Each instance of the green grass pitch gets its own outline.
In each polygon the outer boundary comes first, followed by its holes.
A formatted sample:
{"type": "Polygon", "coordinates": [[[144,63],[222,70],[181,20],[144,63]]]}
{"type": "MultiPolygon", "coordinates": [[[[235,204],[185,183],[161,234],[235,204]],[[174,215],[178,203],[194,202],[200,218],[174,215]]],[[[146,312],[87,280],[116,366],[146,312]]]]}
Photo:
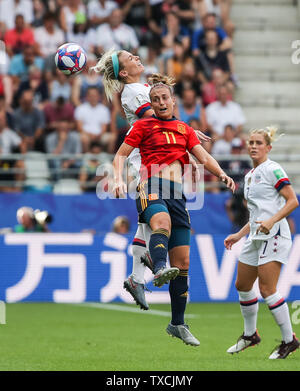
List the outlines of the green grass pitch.
{"type": "MultiPolygon", "coordinates": [[[[197,336],[201,343],[199,347],[187,346],[180,341],[167,335],[165,329],[169,321],[170,305],[151,305],[151,311],[140,311],[136,305],[116,304],[105,304],[85,305],[44,303],[19,303],[6,305],[6,325],[0,325],[0,344],[1,348],[0,371],[298,371],[300,367],[300,349],[284,360],[269,360],[268,356],[280,339],[280,332],[265,304],[260,302],[258,328],[262,341],[259,346],[249,348],[245,351],[234,355],[227,354],[226,349],[235,343],[242,330],[243,323],[238,303],[189,303],[187,309],[188,316],[186,320],[192,332],[197,336]]],[[[294,330],[300,337],[300,325],[293,325],[294,330]]]]}

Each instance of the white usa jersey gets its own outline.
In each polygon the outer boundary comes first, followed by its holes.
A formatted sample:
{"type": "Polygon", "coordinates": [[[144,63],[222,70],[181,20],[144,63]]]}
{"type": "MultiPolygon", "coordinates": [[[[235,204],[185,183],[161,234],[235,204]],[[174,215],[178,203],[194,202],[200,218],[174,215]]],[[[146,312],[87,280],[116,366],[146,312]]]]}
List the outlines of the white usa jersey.
{"type": "MultiPolygon", "coordinates": [[[[151,88],[148,84],[136,83],[125,84],[125,85],[121,95],[121,103],[125,113],[128,122],[131,127],[137,119],[142,118],[144,114],[147,110],[151,109],[149,93],[151,88]]],[[[138,148],[135,148],[128,157],[129,163],[138,172],[140,171],[141,161],[140,153],[138,148]]]]}
{"type": "Polygon", "coordinates": [[[280,189],[284,186],[290,184],[289,178],[281,166],[277,163],[269,159],[247,173],[245,177],[244,190],[244,196],[247,201],[249,213],[250,231],[249,238],[257,240],[266,240],[274,236],[278,233],[283,237],[290,239],[291,237],[290,231],[287,220],[285,218],[274,224],[269,234],[267,235],[260,232],[256,235],[256,231],[260,224],[254,222],[256,221],[263,221],[269,219],[275,214],[284,206],[286,201],[279,193],[280,189]]]}

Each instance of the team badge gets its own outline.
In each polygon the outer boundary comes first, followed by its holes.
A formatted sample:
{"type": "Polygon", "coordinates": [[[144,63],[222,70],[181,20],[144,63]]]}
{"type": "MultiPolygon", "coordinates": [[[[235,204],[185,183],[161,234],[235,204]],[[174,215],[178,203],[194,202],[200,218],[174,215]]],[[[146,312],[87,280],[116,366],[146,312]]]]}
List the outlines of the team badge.
{"type": "Polygon", "coordinates": [[[255,177],[255,183],[257,184],[261,182],[261,175],[259,174],[258,173],[255,177]]]}
{"type": "Polygon", "coordinates": [[[179,124],[181,123],[177,124],[177,131],[182,134],[185,134],[186,132],[186,128],[184,124],[179,124]]]}
{"type": "Polygon", "coordinates": [[[158,199],[158,194],[154,193],[150,194],[149,193],[148,199],[149,197],[149,201],[153,201],[158,199]]]}
{"type": "Polygon", "coordinates": [[[273,171],[274,174],[278,180],[285,177],[285,176],[282,170],[281,169],[277,169],[273,171]]]}

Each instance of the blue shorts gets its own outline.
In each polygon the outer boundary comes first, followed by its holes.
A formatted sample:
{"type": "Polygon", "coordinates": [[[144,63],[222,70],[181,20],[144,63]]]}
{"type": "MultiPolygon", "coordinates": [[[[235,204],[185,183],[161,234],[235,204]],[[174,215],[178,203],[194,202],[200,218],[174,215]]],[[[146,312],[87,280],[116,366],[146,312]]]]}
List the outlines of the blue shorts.
{"type": "Polygon", "coordinates": [[[147,181],[140,184],[137,189],[138,193],[136,204],[139,215],[139,222],[150,224],[149,223],[152,217],[155,213],[165,212],[170,215],[172,230],[169,242],[169,249],[181,245],[190,245],[190,231],[191,227],[189,214],[186,208],[186,199],[183,193],[181,184],[156,177],[151,177],[147,181]]]}

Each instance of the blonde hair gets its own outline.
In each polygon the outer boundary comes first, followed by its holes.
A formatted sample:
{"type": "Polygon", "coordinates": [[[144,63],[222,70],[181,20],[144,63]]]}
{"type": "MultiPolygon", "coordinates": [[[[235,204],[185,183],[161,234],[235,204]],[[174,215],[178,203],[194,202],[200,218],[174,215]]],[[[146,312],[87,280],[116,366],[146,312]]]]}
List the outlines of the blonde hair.
{"type": "Polygon", "coordinates": [[[155,88],[162,86],[164,86],[168,87],[172,95],[174,94],[174,88],[173,88],[175,84],[175,79],[171,77],[163,75],[159,73],[153,73],[148,79],[148,81],[151,86],[151,88],[149,94],[150,95],[152,90],[155,88]]]}
{"type": "MultiPolygon", "coordinates": [[[[113,93],[118,92],[122,90],[124,84],[119,78],[115,76],[112,58],[112,54],[116,53],[118,57],[122,51],[121,50],[117,51],[111,48],[110,50],[103,54],[100,59],[95,66],[90,68],[90,70],[95,71],[103,76],[103,83],[105,92],[107,99],[111,101],[113,97],[113,93]]],[[[121,63],[120,66],[119,70],[123,69],[122,68],[121,63]]]]}
{"type": "Polygon", "coordinates": [[[272,143],[279,140],[279,138],[283,136],[285,134],[280,134],[276,139],[276,135],[278,131],[278,128],[274,126],[269,126],[263,129],[255,129],[250,132],[250,136],[253,134],[259,134],[263,135],[267,145],[272,145],[272,143]]]}

